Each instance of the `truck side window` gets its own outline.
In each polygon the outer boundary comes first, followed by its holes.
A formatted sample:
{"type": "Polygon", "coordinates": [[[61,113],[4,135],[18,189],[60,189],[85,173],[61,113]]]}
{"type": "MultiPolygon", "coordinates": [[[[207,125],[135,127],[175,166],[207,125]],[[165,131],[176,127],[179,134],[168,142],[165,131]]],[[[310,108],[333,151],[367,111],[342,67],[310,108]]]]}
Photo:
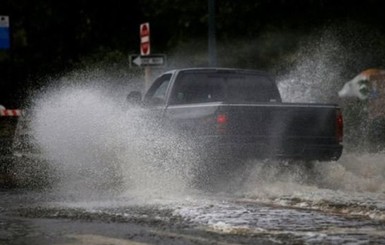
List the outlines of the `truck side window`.
{"type": "Polygon", "coordinates": [[[164,105],[166,101],[166,95],[171,76],[171,74],[166,74],[162,76],[155,80],[153,84],[147,93],[144,99],[144,103],[151,106],[164,105]]]}

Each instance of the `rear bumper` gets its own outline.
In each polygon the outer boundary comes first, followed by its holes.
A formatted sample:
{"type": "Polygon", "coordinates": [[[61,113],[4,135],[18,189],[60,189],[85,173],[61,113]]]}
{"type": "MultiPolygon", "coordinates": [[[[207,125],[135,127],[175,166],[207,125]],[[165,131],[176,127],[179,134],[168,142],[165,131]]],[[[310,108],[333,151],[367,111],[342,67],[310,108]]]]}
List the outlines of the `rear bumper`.
{"type": "Polygon", "coordinates": [[[274,139],[264,140],[247,137],[242,138],[222,137],[208,137],[199,141],[201,150],[207,155],[217,158],[237,157],[242,158],[264,159],[268,158],[273,159],[302,160],[311,161],[311,160],[328,161],[334,161],[339,159],[343,150],[343,145],[336,143],[329,143],[325,140],[319,140],[301,139],[290,139],[282,140],[274,139]]]}

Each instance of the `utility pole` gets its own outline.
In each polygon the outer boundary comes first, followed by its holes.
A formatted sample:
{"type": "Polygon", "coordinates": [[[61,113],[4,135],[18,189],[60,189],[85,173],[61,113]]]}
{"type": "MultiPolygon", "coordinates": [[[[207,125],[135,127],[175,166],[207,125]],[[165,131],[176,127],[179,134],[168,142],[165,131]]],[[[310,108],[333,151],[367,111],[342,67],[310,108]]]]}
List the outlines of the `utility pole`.
{"type": "Polygon", "coordinates": [[[209,65],[212,66],[217,66],[217,55],[216,40],[216,36],[215,32],[216,28],[215,21],[215,0],[208,0],[208,45],[209,61],[209,65]]]}

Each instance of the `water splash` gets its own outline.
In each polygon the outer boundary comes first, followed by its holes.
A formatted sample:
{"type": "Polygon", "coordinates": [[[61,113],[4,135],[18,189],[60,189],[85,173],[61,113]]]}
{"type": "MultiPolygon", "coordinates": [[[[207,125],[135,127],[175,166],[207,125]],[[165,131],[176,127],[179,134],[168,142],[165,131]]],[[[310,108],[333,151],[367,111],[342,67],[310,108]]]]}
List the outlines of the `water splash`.
{"type": "MultiPolygon", "coordinates": [[[[385,210],[380,200],[384,200],[385,176],[385,152],[369,152],[365,136],[366,128],[365,112],[363,104],[352,101],[341,101],[335,96],[340,87],[347,79],[346,75],[352,63],[357,62],[360,52],[352,50],[364,44],[360,42],[355,43],[356,47],[345,46],[347,36],[336,34],[335,30],[328,29],[315,37],[313,36],[305,41],[292,63],[292,68],[289,72],[278,77],[278,85],[284,101],[289,102],[314,102],[337,103],[342,107],[344,115],[345,129],[344,151],[342,156],[338,161],[328,162],[314,162],[312,170],[310,170],[298,163],[291,166],[285,166],[278,162],[271,161],[267,162],[251,161],[242,189],[238,192],[239,196],[252,197],[253,200],[272,202],[279,205],[297,206],[303,208],[338,209],[342,212],[349,213],[359,213],[383,219],[385,210]],[[372,204],[370,200],[374,200],[372,204]]],[[[365,49],[365,52],[369,51],[376,53],[375,49],[371,50],[365,49]]]]}
{"type": "Polygon", "coordinates": [[[335,36],[333,32],[328,31],[318,35],[309,37],[307,41],[302,44],[300,49],[295,53],[292,64],[292,68],[289,72],[278,77],[278,86],[281,92],[284,101],[291,102],[336,102],[336,90],[342,80],[344,80],[342,76],[344,71],[347,57],[349,53],[339,40],[335,36]]]}
{"type": "Polygon", "coordinates": [[[103,195],[108,194],[141,193],[141,195],[160,195],[182,193],[188,189],[192,178],[192,171],[197,158],[189,145],[171,131],[160,130],[155,120],[153,120],[141,109],[131,105],[124,105],[98,86],[73,84],[68,84],[47,90],[35,98],[31,113],[31,120],[30,125],[31,133],[42,154],[56,174],[55,178],[54,189],[63,195],[69,195],[75,198],[99,198],[103,195]]]}

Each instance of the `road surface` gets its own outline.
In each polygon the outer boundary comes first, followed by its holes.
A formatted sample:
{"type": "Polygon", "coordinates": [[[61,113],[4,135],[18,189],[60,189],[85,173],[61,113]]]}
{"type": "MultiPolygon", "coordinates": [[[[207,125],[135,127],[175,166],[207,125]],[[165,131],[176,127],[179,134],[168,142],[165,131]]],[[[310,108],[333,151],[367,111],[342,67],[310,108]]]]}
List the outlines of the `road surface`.
{"type": "MultiPolygon", "coordinates": [[[[0,190],[0,244],[262,244],[385,244],[385,207],[384,180],[374,172],[362,172],[344,167],[345,162],[352,166],[366,160],[368,167],[382,166],[382,155],[350,155],[344,158],[340,162],[326,163],[320,170],[324,176],[318,176],[317,181],[304,181],[304,172],[277,171],[277,166],[262,163],[242,175],[243,181],[237,183],[239,188],[230,188],[215,192],[209,192],[191,188],[169,188],[175,184],[172,179],[167,180],[173,185],[166,185],[160,179],[159,186],[142,186],[128,187],[123,190],[101,189],[92,188],[92,184],[86,183],[76,188],[67,181],[61,181],[60,185],[47,189],[8,188],[0,190]]],[[[230,180],[221,183],[224,187],[230,180]]]]}

